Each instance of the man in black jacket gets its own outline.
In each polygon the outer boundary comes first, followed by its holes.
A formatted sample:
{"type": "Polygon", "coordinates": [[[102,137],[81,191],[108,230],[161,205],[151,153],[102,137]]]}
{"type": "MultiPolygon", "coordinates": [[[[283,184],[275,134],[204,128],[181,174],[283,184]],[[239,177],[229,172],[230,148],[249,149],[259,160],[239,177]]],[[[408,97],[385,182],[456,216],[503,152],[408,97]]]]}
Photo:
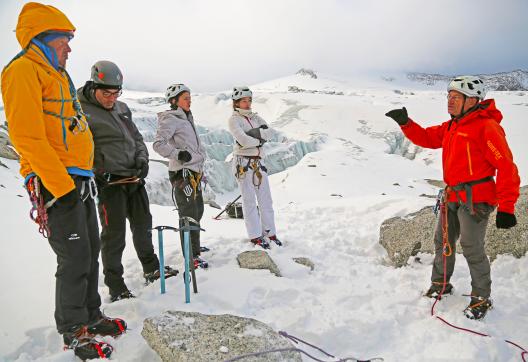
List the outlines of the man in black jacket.
{"type": "MultiPolygon", "coordinates": [[[[117,65],[108,61],[97,61],[91,69],[91,78],[77,93],[92,132],[95,144],[94,167],[99,194],[98,210],[102,227],[101,238],[102,246],[101,250],[105,283],[109,288],[111,301],[134,297],[125,284],[123,277],[122,255],[125,247],[126,219],[128,218],[133,237],[134,246],[143,269],[147,284],[159,278],[159,261],[154,252],[152,241],[152,218],[149,208],[149,202],[144,179],[148,173],[148,151],[141,135],[132,120],[131,112],[126,104],[117,100],[122,91],[123,76],[117,65]]],[[[165,277],[176,275],[177,271],[165,266],[165,277]]]]}

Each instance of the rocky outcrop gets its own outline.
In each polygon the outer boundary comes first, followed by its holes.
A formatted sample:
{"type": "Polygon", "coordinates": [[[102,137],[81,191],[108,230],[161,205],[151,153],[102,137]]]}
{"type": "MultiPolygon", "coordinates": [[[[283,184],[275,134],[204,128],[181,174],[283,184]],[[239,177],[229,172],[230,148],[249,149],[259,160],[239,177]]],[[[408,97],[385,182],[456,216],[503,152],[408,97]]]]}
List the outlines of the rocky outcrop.
{"type": "MultiPolygon", "coordinates": [[[[159,316],[145,319],[142,335],[149,345],[160,357],[162,361],[197,362],[224,361],[240,356],[252,353],[285,348],[294,348],[291,342],[263,323],[253,319],[229,315],[207,315],[191,312],[168,311],[159,316]]],[[[278,353],[271,353],[249,358],[243,360],[259,362],[283,361],[302,362],[299,352],[286,351],[278,353]]]]}
{"type": "Polygon", "coordinates": [[[305,257],[296,257],[292,259],[297,263],[303,265],[307,267],[312,271],[315,269],[315,265],[314,264],[309,258],[305,257]]]}
{"type": "Polygon", "coordinates": [[[316,73],[312,69],[302,68],[299,70],[298,70],[296,74],[299,75],[303,76],[307,76],[313,79],[317,79],[317,77],[316,73]]]}
{"type": "Polygon", "coordinates": [[[18,160],[19,158],[18,154],[16,153],[12,147],[12,144],[7,133],[0,131],[0,157],[2,157],[7,159],[18,160]]]}
{"type": "Polygon", "coordinates": [[[279,277],[281,276],[280,270],[275,263],[267,253],[263,250],[256,250],[254,251],[247,251],[243,252],[237,256],[237,260],[241,268],[252,269],[266,269],[275,275],[279,277]]]}
{"type": "MultiPolygon", "coordinates": [[[[487,89],[491,91],[524,91],[528,90],[528,71],[522,70],[516,70],[509,72],[505,72],[490,74],[483,74],[477,75],[484,80],[487,89]]],[[[447,84],[455,76],[412,72],[407,74],[407,78],[412,81],[420,82],[429,86],[433,86],[438,82],[447,84]]]]}
{"type": "MultiPolygon", "coordinates": [[[[426,207],[419,211],[405,216],[392,218],[383,222],[380,229],[380,244],[387,250],[388,256],[392,264],[398,267],[406,265],[408,259],[419,252],[434,253],[433,239],[436,223],[436,219],[431,207],[426,207]]],[[[528,215],[526,211],[528,207],[528,186],[523,186],[521,190],[521,195],[516,205],[518,225],[513,228],[505,230],[496,228],[495,223],[496,211],[491,214],[488,222],[485,247],[487,255],[493,260],[500,254],[510,254],[518,258],[524,256],[528,250],[528,215]]],[[[457,244],[457,252],[461,253],[462,248],[457,244]]]]}

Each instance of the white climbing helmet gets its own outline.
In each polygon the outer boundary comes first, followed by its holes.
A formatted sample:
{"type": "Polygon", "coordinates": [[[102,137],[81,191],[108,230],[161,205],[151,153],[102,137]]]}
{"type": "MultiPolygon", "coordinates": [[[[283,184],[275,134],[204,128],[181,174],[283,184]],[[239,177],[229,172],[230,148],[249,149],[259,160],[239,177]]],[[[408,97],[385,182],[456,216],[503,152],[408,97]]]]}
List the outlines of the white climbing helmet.
{"type": "Polygon", "coordinates": [[[178,95],[183,92],[191,92],[190,88],[189,88],[183,84],[171,84],[167,89],[165,93],[165,98],[168,103],[171,98],[178,96],[176,95],[178,95]]]}
{"type": "Polygon", "coordinates": [[[252,91],[246,86],[236,86],[233,88],[233,92],[231,98],[235,101],[245,97],[252,97],[252,91]]]}
{"type": "Polygon", "coordinates": [[[476,97],[481,100],[485,100],[486,92],[485,86],[483,81],[480,77],[474,76],[458,76],[451,81],[448,86],[448,92],[454,90],[459,92],[469,97],[476,97]]]}

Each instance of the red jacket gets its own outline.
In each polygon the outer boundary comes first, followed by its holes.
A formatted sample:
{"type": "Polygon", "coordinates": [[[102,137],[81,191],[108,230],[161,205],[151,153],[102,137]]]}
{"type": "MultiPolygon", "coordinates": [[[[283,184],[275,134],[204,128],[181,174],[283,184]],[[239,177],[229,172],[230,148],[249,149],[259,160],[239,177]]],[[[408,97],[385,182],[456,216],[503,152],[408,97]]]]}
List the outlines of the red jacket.
{"type": "MultiPolygon", "coordinates": [[[[405,135],[416,145],[426,148],[442,148],[443,179],[448,186],[454,186],[461,183],[477,180],[490,176],[496,176],[496,183],[492,181],[473,185],[473,203],[484,202],[498,206],[498,210],[514,214],[515,204],[519,196],[520,178],[503,129],[500,125],[502,114],[496,107],[493,98],[481,102],[478,109],[464,116],[459,121],[448,121],[436,126],[423,128],[411,120],[405,125],[401,127],[405,135]]],[[[456,193],[450,192],[449,201],[457,201],[456,193]]],[[[464,191],[459,191],[458,196],[465,202],[466,196],[464,191]]]]}

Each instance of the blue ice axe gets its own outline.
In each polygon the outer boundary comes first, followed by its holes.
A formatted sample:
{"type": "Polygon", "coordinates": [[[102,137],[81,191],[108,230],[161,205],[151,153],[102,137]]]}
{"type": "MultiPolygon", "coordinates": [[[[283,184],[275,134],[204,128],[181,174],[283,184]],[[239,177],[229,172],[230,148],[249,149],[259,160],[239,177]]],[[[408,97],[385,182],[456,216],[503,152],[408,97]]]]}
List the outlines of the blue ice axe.
{"type": "Polygon", "coordinates": [[[188,216],[180,217],[180,232],[183,232],[183,236],[184,241],[183,243],[185,263],[184,283],[185,285],[185,302],[190,304],[190,294],[189,271],[192,275],[193,289],[194,293],[198,293],[197,284],[195,273],[194,263],[191,259],[192,251],[192,246],[190,242],[190,231],[195,230],[200,230],[205,231],[204,229],[200,228],[199,223],[194,219],[188,216]],[[191,226],[190,223],[196,224],[191,226]]]}
{"type": "Polygon", "coordinates": [[[157,230],[158,231],[159,253],[159,260],[160,280],[160,284],[161,294],[165,294],[165,274],[164,263],[163,240],[163,230],[167,230],[180,231],[177,228],[169,226],[161,225],[162,226],[157,226],[153,228],[157,230]]]}

